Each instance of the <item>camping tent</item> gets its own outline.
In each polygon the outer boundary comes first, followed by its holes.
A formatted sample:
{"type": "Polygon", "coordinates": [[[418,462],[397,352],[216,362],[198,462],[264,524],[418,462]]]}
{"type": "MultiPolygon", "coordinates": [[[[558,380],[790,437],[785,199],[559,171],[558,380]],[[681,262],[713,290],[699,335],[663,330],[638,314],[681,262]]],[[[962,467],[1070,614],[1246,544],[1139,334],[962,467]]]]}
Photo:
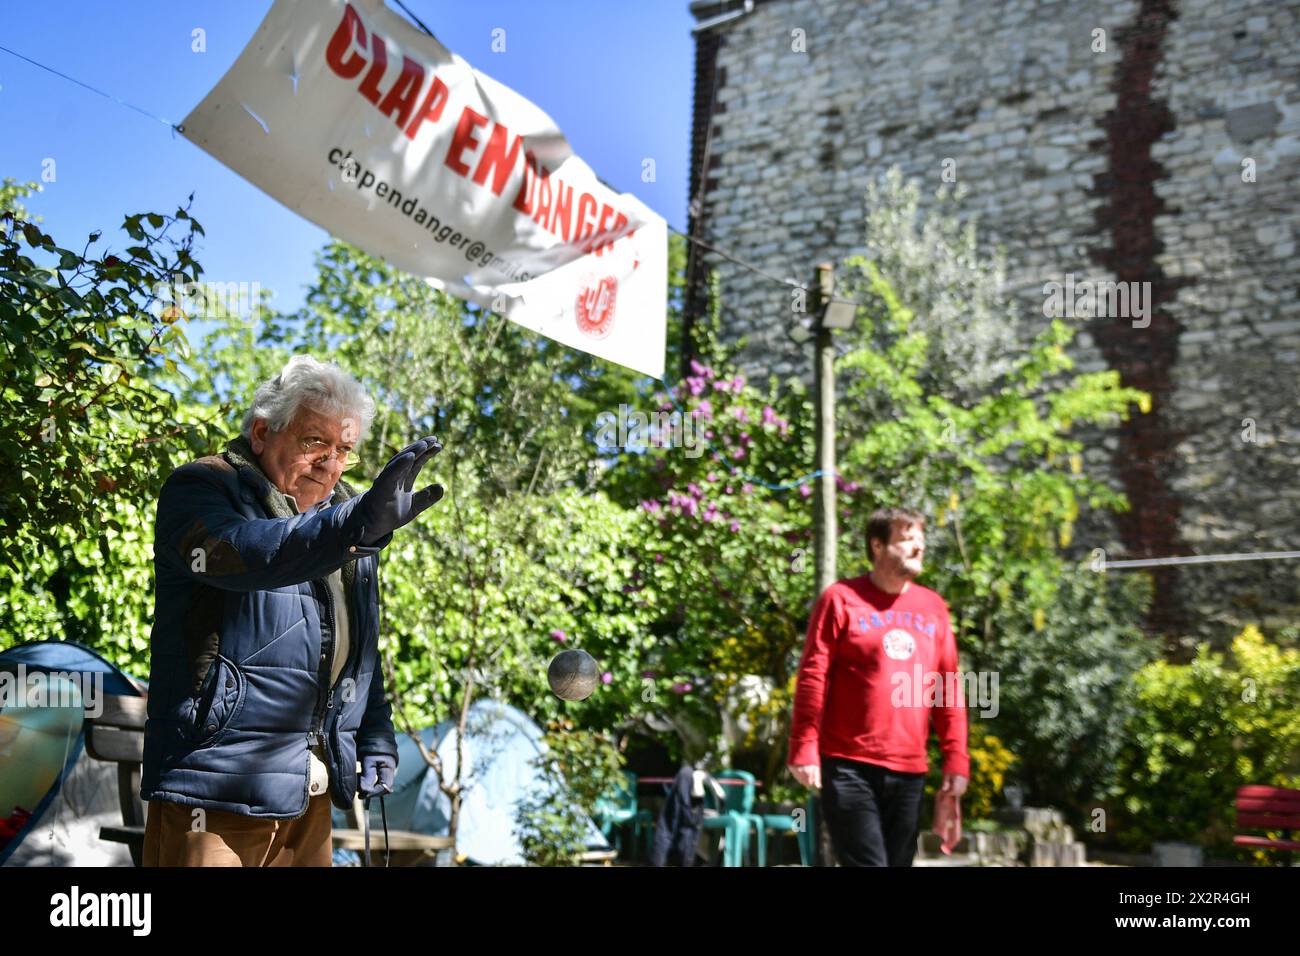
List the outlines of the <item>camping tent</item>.
{"type": "MultiPolygon", "coordinates": [[[[100,825],[122,825],[116,765],[90,759],[84,748],[83,719],[92,694],[141,695],[145,686],[89,649],[73,642],[50,641],[25,644],[0,652],[0,672],[8,672],[9,687],[20,670],[29,675],[39,673],[59,706],[7,707],[0,696],[0,866],[131,866],[128,847],[98,839],[100,825]]],[[[543,751],[542,730],[520,710],[496,701],[482,700],[473,703],[468,717],[464,749],[468,772],[458,828],[457,850],[476,864],[520,864],[524,859],[513,831],[515,805],[542,782],[530,761],[543,751]]],[[[389,829],[446,835],[451,806],[413,740],[398,734],[399,765],[394,794],[385,798],[389,829]]],[[[455,722],[447,721],[419,731],[425,747],[436,749],[449,775],[454,774],[457,756],[455,722]]],[[[379,800],[372,800],[372,850],[383,851],[379,800]]],[[[609,848],[595,824],[588,820],[588,849],[609,848]]],[[[334,810],[334,826],[345,829],[356,825],[349,816],[334,810]]]]}
{"type": "MultiPolygon", "coordinates": [[[[524,863],[521,847],[514,833],[516,805],[544,785],[531,761],[544,751],[543,732],[526,714],[508,704],[483,698],[470,705],[463,748],[467,770],[457,834],[457,851],[477,865],[514,865],[524,863]]],[[[398,734],[399,765],[393,794],[384,799],[389,828],[435,835],[447,835],[451,800],[439,789],[437,777],[422,756],[416,743],[408,735],[398,734]]],[[[455,722],[450,720],[418,731],[423,745],[439,756],[449,781],[454,777],[457,757],[455,722]]],[[[372,855],[378,847],[382,855],[382,837],[379,800],[371,800],[372,855]]],[[[587,849],[608,850],[608,842],[588,817],[587,849]]],[[[336,810],[333,825],[350,828],[355,822],[336,810]]]]}
{"type": "Polygon", "coordinates": [[[0,698],[0,866],[131,866],[128,847],[98,839],[100,825],[122,825],[116,765],[93,760],[84,751],[83,722],[88,704],[93,712],[99,694],[139,696],[144,686],[86,647],[66,640],[28,643],[0,652],[0,684],[9,694],[0,698]],[[22,674],[27,689],[40,688],[46,699],[19,701],[17,707],[12,696],[22,674]]]}

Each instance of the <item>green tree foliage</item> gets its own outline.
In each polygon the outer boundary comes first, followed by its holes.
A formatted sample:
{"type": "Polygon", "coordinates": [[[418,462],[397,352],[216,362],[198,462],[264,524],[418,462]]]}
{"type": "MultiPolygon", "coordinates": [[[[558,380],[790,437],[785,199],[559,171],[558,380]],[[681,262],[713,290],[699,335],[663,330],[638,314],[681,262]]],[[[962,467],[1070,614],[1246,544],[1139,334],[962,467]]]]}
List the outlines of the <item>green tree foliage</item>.
{"type": "Polygon", "coordinates": [[[606,735],[576,727],[572,721],[561,719],[550,721],[542,742],[545,751],[531,762],[539,773],[532,793],[517,804],[515,833],[521,844],[526,862],[536,866],[576,866],[586,848],[589,822],[600,800],[623,784],[621,769],[624,760],[614,744],[606,735]]]}
{"type": "Polygon", "coordinates": [[[21,183],[11,177],[5,177],[0,184],[0,220],[6,233],[12,229],[15,221],[30,221],[36,223],[42,222],[42,217],[31,216],[19,200],[41,191],[42,187],[34,181],[21,183]]]}
{"type": "Polygon", "coordinates": [[[62,246],[23,214],[17,201],[35,190],[6,180],[0,199],[4,227],[0,232],[0,415],[8,426],[0,437],[0,641],[7,643],[63,637],[90,644],[125,666],[139,665],[145,647],[149,618],[148,542],[143,535],[158,487],[184,450],[207,447],[211,424],[188,414],[154,379],[188,354],[188,344],[167,293],[175,281],[196,282],[202,270],[190,253],[202,227],[181,207],[171,217],[152,213],[127,216],[122,226],[130,244],[117,253],[104,249],[99,231],[90,235],[79,252],[62,246]]]}
{"type": "MultiPolygon", "coordinates": [[[[896,294],[914,312],[913,329],[926,335],[926,361],[915,373],[923,389],[957,399],[972,399],[1009,370],[1011,359],[1020,350],[1018,314],[1007,306],[1005,294],[1006,258],[1001,248],[987,251],[980,247],[976,217],[961,205],[966,195],[965,186],[940,186],[933,196],[933,212],[922,211],[920,183],[905,179],[896,166],[867,187],[865,234],[868,260],[874,263],[896,294]]],[[[860,290],[874,315],[886,314],[888,305],[869,288],[860,290]]],[[[893,329],[877,328],[876,335],[888,337],[893,329]]]]}
{"type": "Polygon", "coordinates": [[[1021,783],[1031,804],[1058,807],[1078,826],[1090,826],[1091,814],[1117,782],[1118,755],[1136,706],[1135,674],[1158,654],[1159,646],[1144,636],[1139,625],[1149,599],[1149,582],[1145,577],[1095,573],[1089,566],[1066,567],[1050,610],[1035,627],[1034,609],[1013,602],[1000,611],[992,629],[997,638],[989,652],[971,654],[972,666],[999,674],[999,714],[989,722],[1020,760],[1011,775],[1021,783]]]}
{"type": "Polygon", "coordinates": [[[746,720],[753,731],[749,745],[764,747],[767,779],[776,780],[783,755],[769,743],[787,722],[796,646],[801,645],[813,583],[809,508],[801,504],[799,484],[789,479],[805,473],[811,450],[806,399],[799,388],[755,387],[734,367],[729,352],[716,338],[716,318],[696,325],[700,356],[691,363],[692,373],[675,386],[651,392],[630,407],[658,426],[652,433],[632,436],[604,477],[612,495],[623,504],[641,508],[648,536],[643,566],[659,567],[665,578],[665,609],[644,675],[652,730],[666,721],[676,728],[682,755],[692,760],[727,749],[720,741],[725,713],[737,711],[738,683],[747,675],[762,675],[764,688],[751,690],[746,720]]]}
{"type": "Polygon", "coordinates": [[[927,538],[933,554],[926,580],[952,605],[962,637],[973,637],[988,649],[993,645],[993,612],[1008,601],[1023,600],[1041,612],[1050,606],[1063,573],[1059,551],[1070,544],[1081,507],[1113,509],[1126,507],[1122,496],[1082,470],[1082,442],[1070,434],[1079,425],[1113,426],[1129,414],[1131,405],[1146,408],[1149,398],[1138,390],[1122,387],[1115,371],[1068,375],[1074,364],[1064,350],[1074,332],[1064,322],[1052,321],[986,394],[966,403],[924,389],[918,379],[928,355],[927,334],[914,326],[914,316],[873,262],[856,258],[850,262],[859,274],[849,287],[864,283],[887,308],[883,315],[860,310],[855,347],[838,362],[844,373],[845,399],[840,409],[848,439],[841,460],[842,473],[866,492],[851,499],[845,543],[859,553],[865,548],[865,523],[872,510],[883,505],[907,503],[931,516],[927,538]]]}
{"type": "Polygon", "coordinates": [[[1295,787],[1300,783],[1300,649],[1271,643],[1252,625],[1235,637],[1230,654],[1217,653],[1203,643],[1189,665],[1154,660],[1136,675],[1136,709],[1125,730],[1114,794],[1113,832],[1122,845],[1145,852],[1155,840],[1182,840],[1202,843],[1222,854],[1234,854],[1236,788],[1246,784],[1262,784],[1295,787]]]}

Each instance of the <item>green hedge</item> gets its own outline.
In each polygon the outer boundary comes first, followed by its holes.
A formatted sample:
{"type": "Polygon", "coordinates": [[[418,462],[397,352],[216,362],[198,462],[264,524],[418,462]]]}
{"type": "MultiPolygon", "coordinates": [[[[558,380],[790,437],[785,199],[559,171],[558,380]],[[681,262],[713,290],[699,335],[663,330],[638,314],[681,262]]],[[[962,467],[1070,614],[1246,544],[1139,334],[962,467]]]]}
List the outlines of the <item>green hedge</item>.
{"type": "Polygon", "coordinates": [[[1128,724],[1118,763],[1119,777],[1115,795],[1114,837],[1127,848],[1146,851],[1154,841],[1176,840],[1199,843],[1218,855],[1246,855],[1234,848],[1236,789],[1245,784],[1296,786],[1300,783],[1300,650],[1267,641],[1257,628],[1249,626],[1234,639],[1230,654],[1218,653],[1201,644],[1193,662],[1183,665],[1155,661],[1135,674],[1137,707],[1128,724]]]}

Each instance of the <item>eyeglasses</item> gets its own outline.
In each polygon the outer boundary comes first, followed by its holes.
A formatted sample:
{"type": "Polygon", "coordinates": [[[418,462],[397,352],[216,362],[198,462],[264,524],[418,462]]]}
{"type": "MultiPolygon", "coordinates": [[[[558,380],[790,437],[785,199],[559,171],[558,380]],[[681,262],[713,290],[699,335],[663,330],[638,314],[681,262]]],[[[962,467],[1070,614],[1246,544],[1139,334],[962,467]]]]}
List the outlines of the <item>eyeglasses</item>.
{"type": "Polygon", "coordinates": [[[341,451],[335,449],[327,442],[314,438],[300,438],[299,444],[304,456],[314,463],[331,460],[337,458],[343,470],[347,470],[360,463],[360,455],[354,450],[341,451]]]}

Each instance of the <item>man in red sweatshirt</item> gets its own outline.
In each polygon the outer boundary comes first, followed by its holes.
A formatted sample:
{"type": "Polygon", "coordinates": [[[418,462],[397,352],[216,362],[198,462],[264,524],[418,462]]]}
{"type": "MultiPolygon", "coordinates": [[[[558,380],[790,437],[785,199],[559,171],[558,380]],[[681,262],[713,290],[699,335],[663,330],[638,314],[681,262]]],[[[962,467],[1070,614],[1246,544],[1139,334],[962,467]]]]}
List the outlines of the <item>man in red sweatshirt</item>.
{"type": "Polygon", "coordinates": [[[845,866],[910,866],[915,852],[927,762],[926,746],[932,714],[943,753],[943,793],[961,797],[968,780],[967,726],[956,647],[945,602],[937,593],[913,582],[921,572],[925,548],[924,516],[910,509],[892,508],[877,510],[869,521],[867,535],[873,569],[868,575],[836,582],[824,591],[813,608],[798,676],[789,746],[789,767],[800,784],[822,790],[823,815],[838,862],[845,866]]]}

